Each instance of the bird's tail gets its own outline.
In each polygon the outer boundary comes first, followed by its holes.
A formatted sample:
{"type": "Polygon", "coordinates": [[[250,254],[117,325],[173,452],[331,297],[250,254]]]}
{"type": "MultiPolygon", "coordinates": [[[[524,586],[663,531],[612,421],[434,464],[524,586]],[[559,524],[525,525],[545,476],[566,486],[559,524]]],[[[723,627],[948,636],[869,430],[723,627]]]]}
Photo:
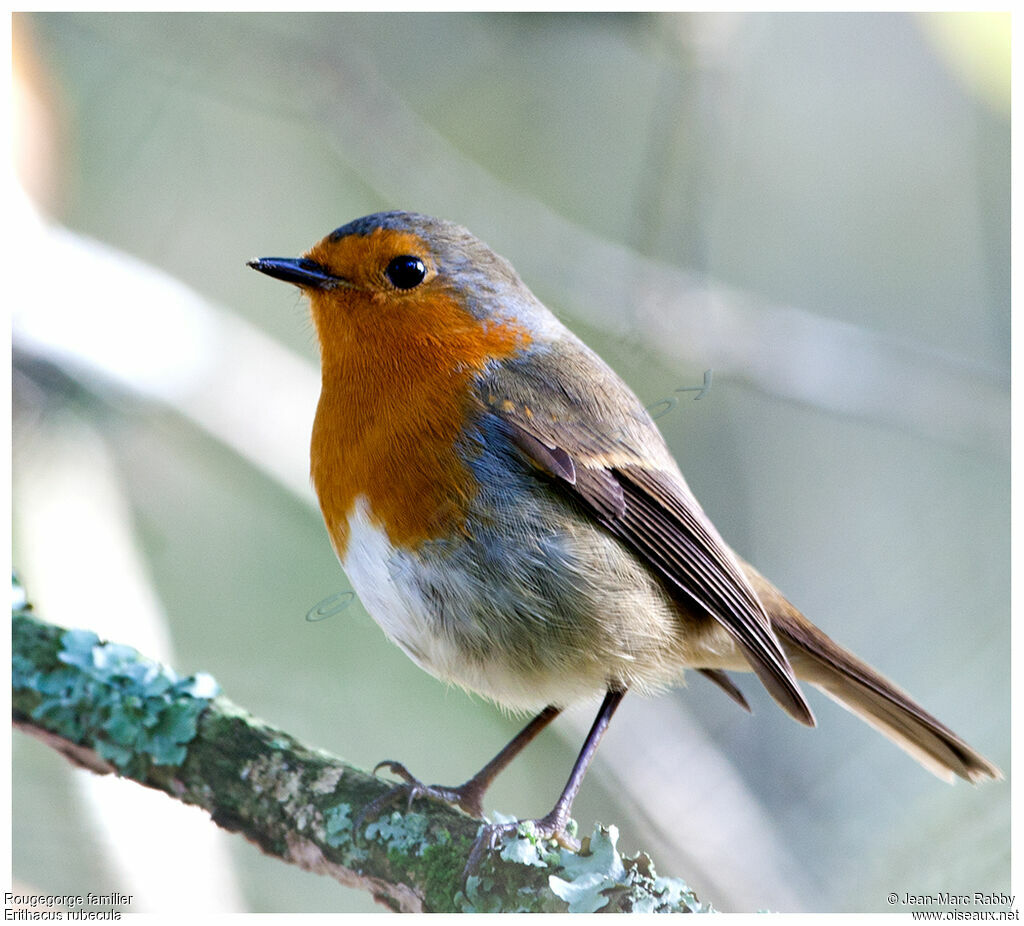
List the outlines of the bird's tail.
{"type": "Polygon", "coordinates": [[[957,775],[971,782],[1003,778],[1000,770],[974,750],[951,730],[925,711],[908,695],[876,671],[839,645],[811,623],[753,568],[744,563],[745,571],[770,616],[773,627],[798,678],[811,683],[889,738],[937,776],[949,782],[957,775]]]}

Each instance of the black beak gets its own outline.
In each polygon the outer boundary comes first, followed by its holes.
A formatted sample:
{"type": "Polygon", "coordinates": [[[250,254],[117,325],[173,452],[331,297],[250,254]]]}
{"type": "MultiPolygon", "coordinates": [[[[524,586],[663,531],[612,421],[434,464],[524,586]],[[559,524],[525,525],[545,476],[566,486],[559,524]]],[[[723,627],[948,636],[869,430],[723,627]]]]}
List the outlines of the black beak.
{"type": "Polygon", "coordinates": [[[303,258],[259,258],[247,262],[247,266],[274,278],[305,288],[320,289],[324,290],[347,285],[346,281],[329,273],[320,265],[313,261],[303,258]]]}

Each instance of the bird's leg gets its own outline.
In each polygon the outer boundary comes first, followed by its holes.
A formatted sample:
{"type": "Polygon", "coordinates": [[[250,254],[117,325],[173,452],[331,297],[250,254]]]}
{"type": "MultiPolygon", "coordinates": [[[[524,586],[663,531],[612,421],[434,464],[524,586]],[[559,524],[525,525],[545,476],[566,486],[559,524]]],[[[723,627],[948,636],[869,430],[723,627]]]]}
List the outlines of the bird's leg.
{"type": "Polygon", "coordinates": [[[404,781],[365,807],[356,819],[355,824],[357,831],[364,821],[376,817],[385,807],[404,794],[408,800],[408,807],[417,797],[427,797],[457,806],[474,817],[483,817],[482,799],[485,793],[493,781],[530,742],[561,712],[561,708],[549,705],[535,717],[486,765],[474,776],[456,788],[436,785],[425,785],[413,776],[401,763],[391,760],[384,760],[374,768],[374,772],[385,767],[404,781]]]}
{"type": "MultiPolygon", "coordinates": [[[[610,689],[607,693],[573,767],[565,788],[551,812],[543,818],[531,821],[539,839],[554,839],[567,848],[577,850],[579,845],[564,833],[573,803],[592,759],[614,713],[625,694],[625,689],[610,689]]],[[[510,823],[486,824],[481,830],[471,852],[463,873],[463,879],[474,873],[486,851],[496,848],[501,836],[515,833],[523,821],[515,821],[510,823]]]]}

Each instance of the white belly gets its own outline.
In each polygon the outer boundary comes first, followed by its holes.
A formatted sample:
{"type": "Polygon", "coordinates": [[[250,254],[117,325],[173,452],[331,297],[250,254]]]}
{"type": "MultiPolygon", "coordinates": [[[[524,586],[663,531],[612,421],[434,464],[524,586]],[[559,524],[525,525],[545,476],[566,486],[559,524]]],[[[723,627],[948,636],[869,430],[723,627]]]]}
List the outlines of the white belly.
{"type": "MultiPolygon", "coordinates": [[[[602,695],[606,687],[604,672],[579,668],[575,671],[547,671],[542,668],[528,674],[515,670],[498,650],[486,661],[468,658],[445,631],[434,607],[422,593],[415,571],[428,568],[406,551],[393,547],[382,527],[374,523],[366,499],[360,496],[348,518],[349,534],[346,554],[341,563],[368,613],[394,642],[419,666],[436,677],[480,694],[514,710],[536,711],[550,704],[564,705],[602,695]]],[[[465,598],[471,596],[467,587],[465,598]]]]}
{"type": "Polygon", "coordinates": [[[570,532],[564,544],[553,544],[539,555],[540,545],[521,545],[499,562],[486,538],[466,549],[440,547],[413,552],[392,546],[383,527],[375,523],[365,497],[358,498],[348,518],[349,534],[343,566],[371,618],[425,671],[517,710],[537,710],[549,704],[564,706],[604,694],[611,680],[637,691],[654,690],[679,681],[685,666],[745,668],[732,641],[716,621],[688,625],[647,571],[611,538],[597,532],[587,539],[580,556],[570,532]]]}
{"type": "Polygon", "coordinates": [[[367,611],[391,639],[425,670],[441,677],[451,677],[447,669],[454,663],[455,655],[432,630],[432,620],[412,574],[408,555],[392,546],[385,531],[372,521],[366,499],[360,496],[348,518],[349,532],[347,550],[342,565],[367,611]]]}

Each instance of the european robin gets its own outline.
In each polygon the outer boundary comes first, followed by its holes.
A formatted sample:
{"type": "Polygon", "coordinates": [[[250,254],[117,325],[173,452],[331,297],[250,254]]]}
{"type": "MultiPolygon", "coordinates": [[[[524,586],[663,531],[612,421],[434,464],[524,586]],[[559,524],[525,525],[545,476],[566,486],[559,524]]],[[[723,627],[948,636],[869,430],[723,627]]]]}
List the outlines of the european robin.
{"type": "MultiPolygon", "coordinates": [[[[463,228],[434,218],[399,211],[369,215],[334,230],[299,259],[265,258],[249,262],[252,268],[300,287],[310,300],[321,352],[322,388],[312,433],[311,474],[331,543],[365,607],[386,633],[423,669],[513,709],[540,712],[486,767],[459,787],[424,786],[396,761],[381,763],[405,780],[404,792],[446,800],[479,817],[484,793],[495,777],[565,706],[602,695],[603,702],[560,798],[548,816],[533,822],[540,837],[571,842],[563,831],[585,771],[618,704],[628,690],[652,692],[679,681],[685,668],[696,668],[746,708],[727,671],[753,671],[782,708],[804,725],[816,723],[797,680],[814,684],[870,723],[943,780],[1000,778],[1001,772],[884,677],[832,641],[724,542],[690,490],[657,427],[629,387],[530,293],[510,264],[463,228]]],[[[518,825],[512,823],[485,827],[474,856],[518,825]]]]}

